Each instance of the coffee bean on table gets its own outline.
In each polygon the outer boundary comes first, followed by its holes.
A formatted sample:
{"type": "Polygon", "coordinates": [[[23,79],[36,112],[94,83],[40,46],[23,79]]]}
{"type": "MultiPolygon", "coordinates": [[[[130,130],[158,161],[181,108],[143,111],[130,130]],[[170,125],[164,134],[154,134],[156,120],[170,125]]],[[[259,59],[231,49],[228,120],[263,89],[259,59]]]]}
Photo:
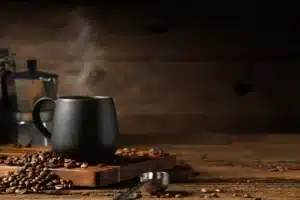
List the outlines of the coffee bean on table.
{"type": "Polygon", "coordinates": [[[120,155],[124,152],[120,149],[118,149],[115,153],[115,155],[120,155]]]}
{"type": "Polygon", "coordinates": [[[100,168],[106,166],[105,164],[98,164],[99,169],[100,168]]]}
{"type": "Polygon", "coordinates": [[[83,162],[80,167],[83,168],[87,168],[88,167],[88,163],[83,162]]]}
{"type": "Polygon", "coordinates": [[[74,167],[72,163],[64,163],[64,167],[69,169],[74,167]]]}

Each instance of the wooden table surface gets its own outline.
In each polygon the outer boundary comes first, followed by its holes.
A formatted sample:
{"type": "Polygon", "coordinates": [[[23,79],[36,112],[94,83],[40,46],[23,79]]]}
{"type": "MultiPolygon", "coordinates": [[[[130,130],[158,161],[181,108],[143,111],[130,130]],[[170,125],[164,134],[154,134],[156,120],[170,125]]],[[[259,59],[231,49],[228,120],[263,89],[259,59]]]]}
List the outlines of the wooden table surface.
{"type": "MultiPolygon", "coordinates": [[[[243,196],[247,194],[253,197],[259,197],[263,199],[281,200],[300,199],[300,171],[295,170],[279,171],[275,172],[270,170],[270,166],[283,166],[300,164],[300,146],[296,141],[300,141],[300,134],[296,137],[294,136],[293,142],[283,142],[287,136],[275,136],[283,138],[275,143],[270,141],[250,140],[245,135],[245,140],[240,140],[230,143],[206,144],[195,144],[195,137],[192,144],[173,144],[170,138],[170,144],[162,144],[157,146],[169,151],[176,153],[180,159],[193,166],[194,170],[199,171],[199,176],[190,178],[187,184],[186,180],[187,174],[176,173],[171,176],[177,180],[184,179],[185,183],[174,183],[170,185],[169,190],[173,192],[177,190],[196,193],[192,196],[183,199],[204,199],[205,194],[201,193],[201,188],[205,188],[209,190],[220,189],[224,190],[219,195],[221,199],[245,199],[243,196]],[[237,196],[233,196],[234,192],[237,196]]],[[[105,195],[113,190],[72,190],[60,195],[48,195],[44,194],[28,195],[0,195],[4,199],[71,199],[75,200],[80,199],[94,199],[92,200],[113,199],[105,195]]],[[[143,197],[142,199],[155,199],[153,198],[143,197]]],[[[142,147],[146,148],[149,146],[145,145],[142,147]]]]}

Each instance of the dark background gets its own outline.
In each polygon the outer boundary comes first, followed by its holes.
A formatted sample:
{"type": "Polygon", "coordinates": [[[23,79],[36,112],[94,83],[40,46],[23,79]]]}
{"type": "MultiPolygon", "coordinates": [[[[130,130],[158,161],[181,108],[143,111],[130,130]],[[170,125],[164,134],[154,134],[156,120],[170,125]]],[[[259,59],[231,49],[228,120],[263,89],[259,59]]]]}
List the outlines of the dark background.
{"type": "Polygon", "coordinates": [[[8,47],[17,54],[18,69],[23,71],[25,59],[34,58],[39,60],[40,70],[60,74],[59,95],[76,94],[101,95],[112,95],[115,99],[119,115],[121,133],[157,133],[161,134],[174,133],[206,133],[219,132],[250,133],[278,132],[282,133],[299,131],[300,92],[299,69],[299,33],[296,9],[296,5],[264,4],[253,1],[249,4],[242,2],[224,2],[211,1],[207,3],[186,1],[171,2],[171,1],[145,3],[140,1],[128,1],[121,3],[105,1],[92,6],[66,5],[10,4],[0,8],[0,24],[2,28],[0,42],[1,46],[8,47]],[[80,86],[76,84],[83,75],[82,69],[92,66],[90,75],[86,77],[80,86]]]}

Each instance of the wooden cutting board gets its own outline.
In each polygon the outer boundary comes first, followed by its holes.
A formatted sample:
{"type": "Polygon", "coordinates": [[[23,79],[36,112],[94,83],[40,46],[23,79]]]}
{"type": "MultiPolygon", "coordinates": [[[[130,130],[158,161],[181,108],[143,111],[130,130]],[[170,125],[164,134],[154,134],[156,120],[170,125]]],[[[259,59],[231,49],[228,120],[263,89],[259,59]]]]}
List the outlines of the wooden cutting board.
{"type": "MultiPolygon", "coordinates": [[[[158,170],[165,170],[173,168],[176,164],[176,155],[170,155],[165,157],[155,158],[140,162],[127,165],[115,166],[110,165],[101,167],[94,166],[90,166],[84,169],[80,168],[64,169],[66,168],[51,169],[56,173],[63,179],[67,180],[71,180],[75,186],[90,187],[96,187],[105,186],[123,181],[132,179],[136,177],[139,177],[141,173],[149,171],[158,170]]],[[[0,155],[15,156],[20,156],[25,153],[30,152],[34,152],[50,150],[50,147],[22,148],[15,148],[10,145],[6,146],[0,146],[0,155]]],[[[19,167],[14,166],[0,165],[0,176],[4,176],[9,172],[18,170],[19,167]]]]}

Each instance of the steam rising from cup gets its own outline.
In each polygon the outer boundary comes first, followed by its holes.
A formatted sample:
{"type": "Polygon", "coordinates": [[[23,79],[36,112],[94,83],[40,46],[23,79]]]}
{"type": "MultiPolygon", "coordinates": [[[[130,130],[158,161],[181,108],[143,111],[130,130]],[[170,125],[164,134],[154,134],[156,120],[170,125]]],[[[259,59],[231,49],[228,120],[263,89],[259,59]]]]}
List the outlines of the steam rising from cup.
{"type": "Polygon", "coordinates": [[[99,84],[99,88],[100,86],[99,81],[104,78],[105,70],[103,60],[103,56],[101,51],[99,51],[100,47],[96,46],[92,31],[91,25],[88,19],[81,17],[79,11],[73,11],[71,18],[71,28],[77,33],[76,37],[68,42],[68,54],[77,57],[76,61],[73,62],[71,67],[79,69],[79,73],[75,81],[75,84],[72,85],[72,94],[89,95],[93,95],[93,92],[90,86],[91,84],[99,84]],[[103,76],[101,78],[97,77],[97,83],[94,82],[92,78],[100,72],[103,76]]]}

